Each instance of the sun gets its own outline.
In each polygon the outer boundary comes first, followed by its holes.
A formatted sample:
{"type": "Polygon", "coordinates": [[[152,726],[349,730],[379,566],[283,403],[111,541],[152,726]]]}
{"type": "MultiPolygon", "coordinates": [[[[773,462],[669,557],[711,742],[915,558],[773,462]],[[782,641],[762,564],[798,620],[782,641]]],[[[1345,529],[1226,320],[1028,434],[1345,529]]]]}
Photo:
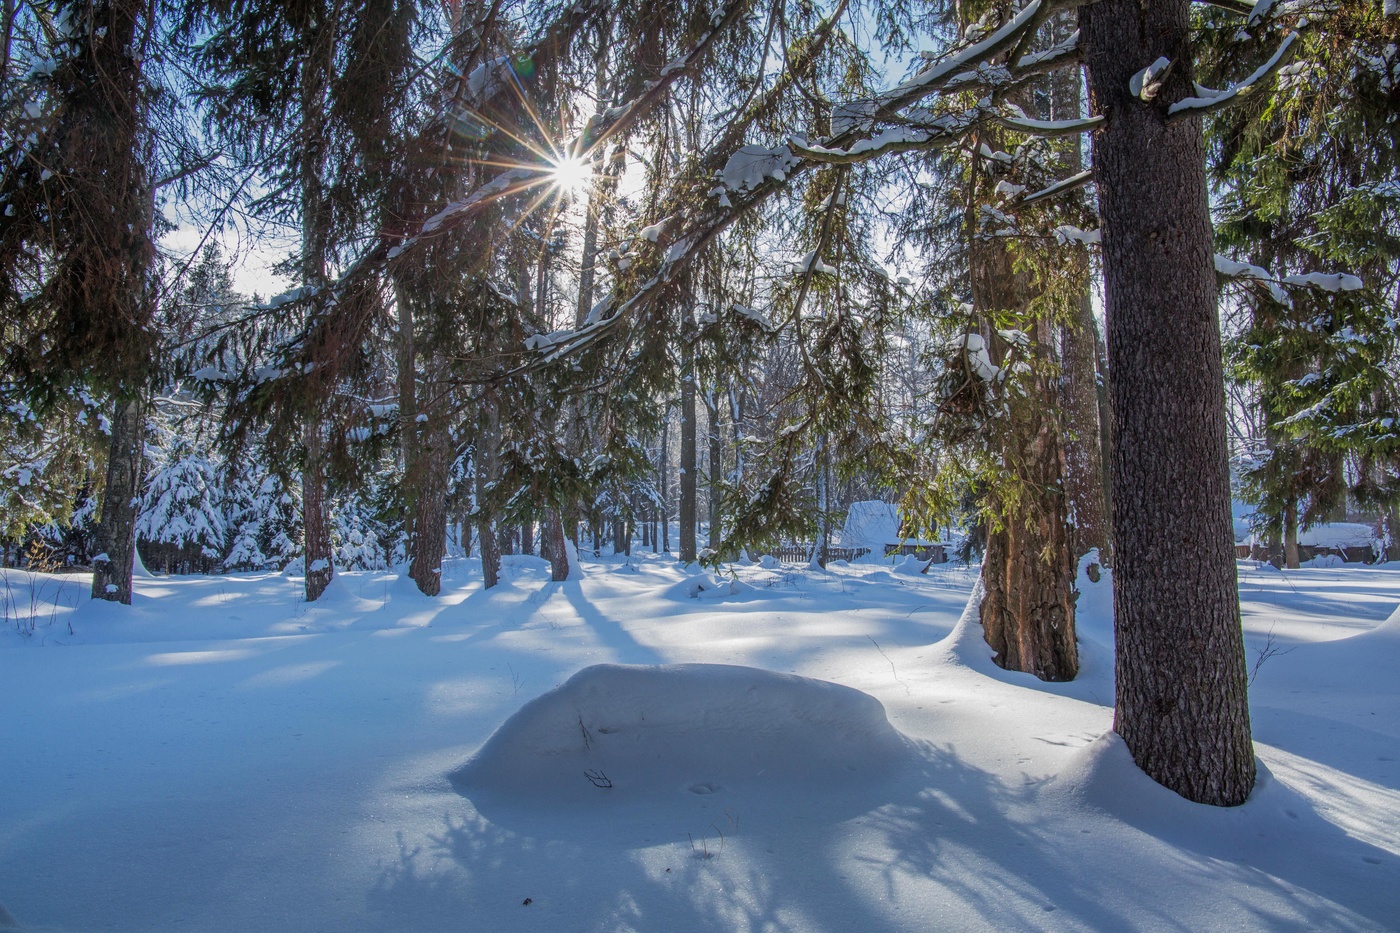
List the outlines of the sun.
{"type": "Polygon", "coordinates": [[[586,159],[576,156],[565,156],[552,163],[550,174],[552,182],[562,193],[572,196],[579,195],[585,192],[592,177],[591,167],[586,159]]]}

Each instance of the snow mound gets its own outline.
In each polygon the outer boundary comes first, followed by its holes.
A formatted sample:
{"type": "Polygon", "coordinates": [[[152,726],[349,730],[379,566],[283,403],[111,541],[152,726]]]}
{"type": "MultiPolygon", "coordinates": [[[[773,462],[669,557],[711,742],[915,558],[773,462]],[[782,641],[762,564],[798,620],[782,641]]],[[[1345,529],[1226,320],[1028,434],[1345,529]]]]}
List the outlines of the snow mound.
{"type": "Polygon", "coordinates": [[[893,569],[895,573],[906,575],[921,575],[927,562],[910,553],[901,561],[895,565],[893,569]]]}
{"type": "Polygon", "coordinates": [[[506,720],[467,763],[449,776],[462,792],[476,801],[481,795],[531,806],[578,806],[580,802],[674,795],[683,799],[714,794],[735,785],[800,789],[804,795],[824,785],[868,784],[888,775],[912,744],[889,723],[883,705],[872,696],[839,684],[747,667],[706,664],[647,666],[605,664],[586,667],[560,686],[531,701],[506,720]]]}
{"type": "Polygon", "coordinates": [[[1300,563],[1299,567],[1310,568],[1335,568],[1344,566],[1345,562],[1340,556],[1333,554],[1321,554],[1309,560],[1300,563]]]}
{"type": "Polygon", "coordinates": [[[737,579],[727,579],[720,577],[707,577],[692,582],[687,585],[686,591],[689,598],[706,599],[721,599],[741,594],[753,590],[752,586],[737,579]]]}
{"type": "MultiPolygon", "coordinates": [[[[1356,842],[1318,812],[1312,801],[1288,783],[1277,778],[1265,762],[1256,757],[1256,782],[1250,797],[1239,807],[1218,807],[1192,802],[1155,782],[1135,764],[1123,738],[1110,731],[1076,752],[1072,762],[1040,790],[1042,802],[1054,809],[1100,812],[1138,830],[1211,858],[1245,860],[1283,874],[1297,869],[1295,864],[1285,868],[1300,853],[1308,853],[1303,861],[1340,857],[1339,851],[1356,842]]],[[[1317,780],[1322,773],[1313,762],[1303,776],[1293,772],[1291,779],[1317,780]]],[[[1283,765],[1295,759],[1283,752],[1278,758],[1283,765]]]]}

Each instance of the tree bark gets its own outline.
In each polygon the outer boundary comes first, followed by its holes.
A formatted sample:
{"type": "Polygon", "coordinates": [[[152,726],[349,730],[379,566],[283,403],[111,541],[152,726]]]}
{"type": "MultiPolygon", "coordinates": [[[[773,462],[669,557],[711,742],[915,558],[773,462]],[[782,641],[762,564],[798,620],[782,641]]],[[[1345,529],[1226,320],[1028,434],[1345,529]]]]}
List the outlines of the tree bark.
{"type": "Polygon", "coordinates": [[[551,569],[551,579],[556,582],[568,581],[572,570],[563,521],[556,510],[551,509],[546,513],[543,534],[543,543],[548,552],[551,569]]]}
{"type": "Polygon", "coordinates": [[[1115,422],[1112,460],[1116,668],[1115,726],[1139,766],[1153,779],[1188,799],[1214,805],[1239,805],[1247,799],[1255,779],[1231,524],[1226,415],[1212,242],[1200,118],[1166,122],[1168,105],[1194,93],[1189,0],[1103,0],[1080,9],[1081,38],[1095,110],[1107,120],[1092,142],[1101,221],[1108,351],[1115,422]],[[1154,101],[1145,104],[1129,93],[1131,75],[1161,56],[1174,64],[1154,101]]]}
{"type": "MultiPolygon", "coordinates": [[[[430,404],[426,422],[415,422],[414,427],[419,435],[413,473],[405,477],[405,484],[412,487],[413,515],[409,574],[423,595],[434,596],[440,593],[443,561],[446,551],[447,515],[447,500],[452,452],[452,438],[447,426],[447,412],[438,405],[430,404]]],[[[441,392],[444,387],[429,382],[430,391],[441,392]]]]}
{"type": "Polygon", "coordinates": [[[714,550],[722,539],[720,485],[723,480],[723,437],[720,424],[720,408],[718,391],[707,393],[705,404],[707,412],[709,432],[708,471],[708,513],[709,526],[706,546],[714,550]]]}
{"type": "Polygon", "coordinates": [[[329,523],[326,506],[325,446],[321,433],[320,418],[308,419],[303,431],[305,454],[302,481],[302,497],[305,581],[305,596],[308,603],[317,600],[333,578],[334,572],[329,523]]]}
{"type": "Polygon", "coordinates": [[[662,420],[661,435],[661,450],[658,482],[660,503],[659,502],[662,548],[663,553],[670,553],[669,516],[669,408],[662,420]]]}
{"type": "MultiPolygon", "coordinates": [[[[1064,486],[1068,507],[1072,553],[1077,558],[1097,548],[1100,562],[1111,563],[1109,514],[1107,508],[1099,411],[1095,348],[1097,336],[1090,293],[1090,282],[1087,265],[1078,269],[1080,295],[1072,321],[1061,328],[1060,351],[1062,370],[1060,401],[1064,433],[1064,486]]],[[[1079,67],[1057,70],[1050,78],[1048,119],[1057,121],[1081,118],[1083,83],[1079,67]]],[[[1080,138],[1074,135],[1063,152],[1061,167],[1066,175],[1075,175],[1084,169],[1080,138]]],[[[1073,10],[1055,14],[1051,24],[1051,40],[1056,43],[1067,41],[1077,27],[1073,10]]]]}
{"type": "MultiPolygon", "coordinates": [[[[980,614],[986,640],[1002,668],[1030,673],[1045,681],[1071,681],[1078,673],[1074,594],[1075,562],[1064,487],[1065,461],[1058,388],[1045,363],[1054,352],[1049,325],[1035,321],[1032,332],[1036,357],[1024,378],[1024,394],[1008,391],[998,436],[1002,466],[1020,490],[1006,493],[991,492],[988,506],[997,519],[989,526],[982,568],[983,593],[980,614]]],[[[1011,253],[1002,239],[975,239],[971,249],[973,304],[980,315],[991,316],[998,310],[1026,310],[1032,297],[1025,276],[1016,272],[1011,253]]],[[[1006,346],[993,327],[986,328],[993,359],[998,366],[1005,362],[1006,346]]]]}
{"type": "Polygon", "coordinates": [[[1284,564],[1287,569],[1300,569],[1300,559],[1298,539],[1299,525],[1297,500],[1290,498],[1285,505],[1283,520],[1283,542],[1284,564]]]}
{"type": "Polygon", "coordinates": [[[1100,563],[1111,564],[1110,526],[1105,490],[1094,344],[1095,328],[1089,296],[1085,294],[1080,302],[1076,321],[1063,329],[1061,342],[1063,369],[1060,400],[1065,424],[1065,490],[1072,527],[1072,550],[1078,557],[1098,548],[1100,563]]]}
{"type": "Polygon", "coordinates": [[[681,438],[679,470],[679,533],[680,537],[678,558],[683,563],[693,563],[697,556],[696,538],[697,512],[697,421],[694,352],[691,330],[687,327],[683,329],[681,389],[681,438]]]}
{"type": "Polygon", "coordinates": [[[483,573],[483,585],[486,590],[498,585],[501,560],[501,548],[496,534],[494,510],[488,488],[495,475],[497,446],[499,442],[499,419],[498,400],[494,393],[488,391],[481,396],[480,403],[485,409],[485,422],[478,431],[477,446],[474,458],[478,541],[483,573]]]}
{"type": "Polygon", "coordinates": [[[132,575],[136,549],[135,530],[138,498],[141,494],[142,464],[144,445],[145,406],[141,396],[115,403],[111,427],[106,483],[96,540],[97,556],[93,562],[94,568],[91,596],[130,605],[132,598],[132,575]]]}

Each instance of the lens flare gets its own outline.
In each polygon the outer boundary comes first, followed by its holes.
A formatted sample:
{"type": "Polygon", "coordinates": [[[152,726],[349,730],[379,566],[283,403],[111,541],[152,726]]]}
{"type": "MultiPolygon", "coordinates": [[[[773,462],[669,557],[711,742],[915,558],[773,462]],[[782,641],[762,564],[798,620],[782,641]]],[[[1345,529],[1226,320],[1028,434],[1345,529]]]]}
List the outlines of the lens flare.
{"type": "Polygon", "coordinates": [[[575,156],[567,156],[553,162],[551,172],[552,182],[560,191],[569,195],[578,195],[584,193],[592,177],[590,165],[585,159],[575,156]]]}

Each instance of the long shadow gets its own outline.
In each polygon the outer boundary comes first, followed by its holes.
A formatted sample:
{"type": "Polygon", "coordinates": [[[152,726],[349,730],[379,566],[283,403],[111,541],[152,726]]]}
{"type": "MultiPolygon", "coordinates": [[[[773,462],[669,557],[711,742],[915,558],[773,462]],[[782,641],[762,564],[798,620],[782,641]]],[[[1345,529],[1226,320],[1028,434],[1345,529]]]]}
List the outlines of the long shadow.
{"type": "MultiPolygon", "coordinates": [[[[886,931],[944,929],[1132,928],[1153,910],[1131,900],[1104,896],[1117,882],[1083,872],[1059,842],[1066,830],[1041,815],[1011,820],[1006,813],[1035,807],[1035,787],[1012,785],[962,762],[950,749],[911,743],[909,756],[882,779],[842,788],[752,787],[712,801],[708,813],[681,806],[601,807],[591,812],[543,814],[504,804],[449,809],[438,832],[422,843],[402,845],[398,861],[384,866],[368,898],[370,911],[397,918],[405,929],[438,929],[443,918],[473,916],[483,929],[513,929],[886,931]]],[[[1163,905],[1161,918],[1172,927],[1169,909],[1163,905]]]]}
{"type": "Polygon", "coordinates": [[[562,595],[583,623],[593,631],[602,645],[616,652],[619,663],[644,664],[665,664],[666,660],[654,650],[636,641],[618,621],[603,614],[584,594],[581,581],[570,580],[558,583],[546,583],[543,592],[551,597],[555,594],[562,595]]]}

